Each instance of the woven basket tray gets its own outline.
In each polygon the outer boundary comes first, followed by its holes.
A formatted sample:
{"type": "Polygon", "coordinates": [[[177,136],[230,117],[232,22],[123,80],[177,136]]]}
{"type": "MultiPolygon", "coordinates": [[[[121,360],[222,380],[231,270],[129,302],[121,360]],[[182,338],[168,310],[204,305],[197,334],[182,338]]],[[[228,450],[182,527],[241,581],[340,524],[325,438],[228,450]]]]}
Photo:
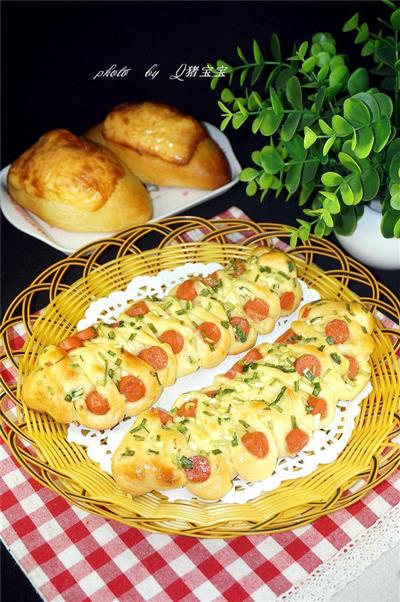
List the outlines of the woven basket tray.
{"type": "MultiPolygon", "coordinates": [[[[392,440],[399,430],[400,418],[396,413],[400,387],[400,372],[396,352],[400,346],[400,332],[378,325],[373,334],[376,346],[372,359],[372,393],[364,400],[351,439],[343,452],[333,464],[321,466],[309,476],[285,482],[277,489],[242,505],[194,501],[170,502],[158,492],[132,499],[121,492],[110,475],[104,473],[87,456],[84,448],[66,441],[67,426],[56,423],[47,415],[28,410],[18,401],[19,386],[11,387],[2,381],[1,412],[1,433],[19,463],[39,482],[85,510],[141,529],[203,537],[229,537],[245,534],[269,533],[291,529],[354,503],[385,478],[400,464],[400,449],[392,440]]],[[[15,299],[6,313],[0,332],[4,349],[2,360],[8,359],[19,371],[19,382],[35,365],[38,354],[45,345],[59,342],[73,331],[91,301],[114,290],[123,289],[133,277],[144,274],[155,274],[162,269],[171,269],[184,263],[216,261],[225,264],[230,258],[244,258],[250,244],[274,244],[277,237],[286,242],[291,232],[288,226],[236,220],[207,221],[200,218],[178,217],[130,229],[113,238],[97,241],[47,269],[15,299]],[[29,337],[23,351],[12,351],[10,343],[10,328],[22,321],[29,337]],[[244,232],[248,235],[250,229],[254,232],[241,246],[227,243],[223,235],[244,232]],[[185,234],[195,228],[205,228],[207,232],[200,243],[185,243],[185,234]],[[147,251],[149,235],[159,241],[157,247],[147,251]],[[44,306],[45,310],[37,314],[37,309],[44,306]]],[[[400,322],[400,303],[393,293],[377,282],[366,268],[346,256],[330,242],[311,237],[306,244],[289,252],[297,265],[299,276],[328,299],[362,300],[372,311],[383,312],[396,322],[400,322]]]]}

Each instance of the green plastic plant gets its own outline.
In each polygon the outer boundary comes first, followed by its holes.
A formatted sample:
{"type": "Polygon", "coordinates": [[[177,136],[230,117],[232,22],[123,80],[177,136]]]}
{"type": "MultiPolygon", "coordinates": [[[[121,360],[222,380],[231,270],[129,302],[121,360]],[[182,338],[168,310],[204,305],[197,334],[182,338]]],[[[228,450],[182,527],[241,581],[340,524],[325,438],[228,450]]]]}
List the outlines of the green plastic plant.
{"type": "Polygon", "coordinates": [[[369,71],[362,66],[350,71],[348,56],[337,53],[335,39],[329,33],[316,33],[311,42],[303,41],[287,59],[283,58],[278,37],[274,33],[270,45],[272,57],[267,60],[257,41],[253,40],[252,57],[248,59],[241,48],[236,49],[241,63],[234,66],[220,60],[209,66],[214,75],[210,85],[214,90],[222,78],[218,76],[217,68],[223,69],[229,77],[229,86],[223,89],[218,104],[222,112],[221,130],[231,124],[235,130],[250,122],[252,132],[265,138],[263,147],[250,155],[254,165],[241,170],[240,178],[246,184],[246,192],[250,197],[260,191],[262,201],[270,190],[275,191],[275,197],[285,192],[287,201],[295,194],[307,219],[299,219],[299,228],[293,230],[291,245],[296,245],[299,237],[304,243],[312,230],[318,238],[327,235],[333,230],[341,235],[353,233],[364,209],[364,203],[379,199],[382,207],[381,231],[385,237],[400,237],[400,138],[398,134],[400,77],[400,10],[398,0],[382,0],[390,9],[389,21],[378,19],[389,33],[371,33],[366,23],[359,24],[359,14],[355,15],[344,24],[343,31],[356,31],[355,43],[361,47],[361,56],[372,58],[376,66],[370,71],[385,91],[370,86],[369,71]],[[234,94],[233,85],[238,85],[239,91],[234,94]]]}

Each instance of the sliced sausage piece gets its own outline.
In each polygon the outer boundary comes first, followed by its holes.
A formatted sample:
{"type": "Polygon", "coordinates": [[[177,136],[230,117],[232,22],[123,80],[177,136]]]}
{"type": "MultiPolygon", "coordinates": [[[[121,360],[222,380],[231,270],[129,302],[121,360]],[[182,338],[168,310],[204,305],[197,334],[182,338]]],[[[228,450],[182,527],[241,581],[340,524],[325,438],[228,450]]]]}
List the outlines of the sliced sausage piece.
{"type": "Polygon", "coordinates": [[[244,261],[240,259],[234,259],[232,262],[232,275],[236,277],[240,277],[246,270],[246,265],[244,261]]]}
{"type": "Polygon", "coordinates": [[[198,402],[195,398],[194,400],[190,400],[181,405],[178,409],[176,415],[180,417],[192,418],[196,416],[198,402]]]}
{"type": "Polygon", "coordinates": [[[119,390],[125,397],[128,402],[133,402],[137,401],[143,397],[146,392],[146,388],[142,380],[132,375],[128,375],[123,377],[122,377],[119,383],[119,390]]]}
{"type": "Polygon", "coordinates": [[[359,370],[359,365],[357,361],[354,357],[355,356],[345,355],[349,362],[349,367],[347,373],[348,378],[353,379],[355,379],[358,374],[359,370]]]}
{"type": "Polygon", "coordinates": [[[230,323],[234,329],[235,333],[235,339],[244,342],[244,341],[249,333],[250,329],[250,325],[248,321],[244,318],[240,317],[233,317],[230,319],[230,323]]]}
{"type": "Polygon", "coordinates": [[[326,336],[332,337],[332,338],[336,344],[344,343],[348,339],[349,335],[349,330],[345,320],[335,319],[326,324],[325,331],[326,336]]]}
{"type": "Polygon", "coordinates": [[[204,322],[198,326],[197,329],[201,334],[205,342],[211,344],[216,344],[220,340],[221,336],[221,332],[219,327],[215,323],[211,322],[204,322]]]}
{"type": "Polygon", "coordinates": [[[209,460],[204,456],[192,456],[190,459],[192,466],[191,468],[186,468],[185,471],[187,477],[189,481],[196,483],[204,482],[210,477],[211,473],[211,466],[209,460]]]}
{"type": "Polygon", "coordinates": [[[95,390],[93,390],[86,395],[85,401],[87,408],[90,412],[96,415],[104,415],[109,411],[110,407],[108,400],[95,390]]]}
{"type": "Polygon", "coordinates": [[[183,348],[184,344],[184,339],[182,335],[176,330],[171,329],[162,333],[159,339],[161,342],[166,343],[170,346],[174,354],[178,354],[183,348]]]}
{"type": "Polygon", "coordinates": [[[255,322],[259,322],[264,320],[268,316],[269,312],[269,306],[267,302],[260,298],[255,298],[255,299],[247,301],[244,306],[244,310],[251,320],[255,322]]]}
{"type": "Polygon", "coordinates": [[[293,428],[286,437],[286,443],[289,454],[294,455],[298,453],[309,441],[309,436],[304,431],[299,428],[293,428]]]}
{"type": "Polygon", "coordinates": [[[236,362],[225,374],[226,377],[230,379],[231,379],[235,378],[236,374],[244,372],[243,371],[243,364],[240,362],[236,362]]]}
{"type": "Polygon", "coordinates": [[[284,343],[293,342],[295,338],[297,338],[296,332],[292,329],[289,329],[289,330],[282,334],[276,341],[276,343],[284,343]]]}
{"type": "Polygon", "coordinates": [[[183,300],[192,300],[197,297],[197,293],[194,279],[190,278],[179,285],[176,292],[176,298],[183,300]]]}
{"type": "Polygon", "coordinates": [[[254,432],[247,432],[242,436],[241,440],[243,444],[249,452],[253,455],[258,458],[263,458],[268,455],[269,450],[269,446],[268,441],[265,435],[261,432],[256,431],[254,432]]]}
{"type": "Polygon", "coordinates": [[[138,316],[143,315],[149,312],[149,309],[147,305],[144,301],[140,301],[130,306],[126,311],[126,312],[129,316],[134,317],[138,316]]]}
{"type": "Polygon", "coordinates": [[[97,337],[97,333],[95,329],[91,326],[83,330],[77,332],[75,336],[76,336],[82,341],[86,340],[90,340],[96,337],[97,337]]]}
{"type": "Polygon", "coordinates": [[[310,395],[312,396],[309,396],[307,401],[308,405],[312,407],[312,410],[309,412],[313,415],[320,414],[320,415],[322,419],[326,417],[327,415],[327,404],[326,400],[320,397],[314,396],[310,395]]]}
{"type": "Polygon", "coordinates": [[[59,347],[68,352],[76,348],[83,346],[83,343],[81,339],[76,335],[71,335],[71,336],[67,338],[60,343],[59,342],[59,347]]]}
{"type": "Polygon", "coordinates": [[[173,420],[172,416],[166,411],[160,408],[152,408],[151,410],[152,414],[156,415],[160,420],[160,422],[164,425],[168,424],[169,422],[173,420]]]}
{"type": "Polygon", "coordinates": [[[293,308],[295,300],[295,296],[293,292],[289,291],[283,293],[280,298],[280,305],[281,309],[289,311],[289,310],[293,308]]]}
{"type": "Polygon", "coordinates": [[[138,356],[152,366],[156,370],[161,370],[166,368],[168,364],[168,356],[166,352],[161,347],[155,346],[150,347],[141,351],[138,356]]]}
{"type": "Polygon", "coordinates": [[[307,318],[311,310],[311,306],[306,306],[301,310],[300,315],[300,317],[304,319],[307,318]]]}
{"type": "Polygon", "coordinates": [[[314,355],[310,354],[305,354],[296,359],[295,364],[295,368],[299,375],[303,376],[305,371],[309,370],[316,377],[320,376],[321,370],[321,366],[319,360],[314,355]]]}
{"type": "Polygon", "coordinates": [[[246,354],[242,360],[243,363],[249,363],[260,360],[263,356],[257,348],[253,348],[246,354]]]}
{"type": "Polygon", "coordinates": [[[211,274],[202,278],[201,280],[203,284],[212,288],[214,288],[219,284],[220,280],[218,276],[218,272],[216,271],[211,274]]]}

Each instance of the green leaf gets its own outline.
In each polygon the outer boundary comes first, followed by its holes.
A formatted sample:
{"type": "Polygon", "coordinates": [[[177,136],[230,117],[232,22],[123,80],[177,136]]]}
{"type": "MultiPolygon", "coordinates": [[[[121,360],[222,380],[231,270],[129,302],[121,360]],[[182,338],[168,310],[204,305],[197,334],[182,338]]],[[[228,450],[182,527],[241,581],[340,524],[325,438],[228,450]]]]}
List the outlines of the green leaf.
{"type": "Polygon", "coordinates": [[[339,201],[337,197],[336,196],[333,198],[329,199],[325,199],[324,203],[323,204],[324,208],[331,214],[335,215],[339,214],[341,210],[341,206],[339,201]]]}
{"type": "Polygon", "coordinates": [[[358,44],[367,41],[369,37],[369,31],[367,23],[362,23],[355,39],[355,44],[358,44]]]}
{"type": "Polygon", "coordinates": [[[375,55],[374,59],[392,68],[397,58],[394,48],[385,45],[378,47],[375,51],[375,55]]]}
{"type": "Polygon", "coordinates": [[[289,243],[292,248],[296,247],[298,238],[298,231],[294,229],[290,237],[290,243],[289,243]]]}
{"type": "Polygon", "coordinates": [[[338,186],[342,183],[343,179],[343,177],[339,174],[335,172],[329,171],[328,171],[321,175],[321,180],[324,185],[330,187],[334,187],[338,186]]]}
{"type": "Polygon", "coordinates": [[[251,158],[254,163],[258,166],[261,167],[261,152],[259,151],[253,151],[251,155],[251,158]]]}
{"type": "Polygon", "coordinates": [[[240,86],[243,86],[247,77],[248,74],[250,70],[248,67],[244,69],[243,70],[241,73],[239,83],[240,81],[240,86]]]}
{"type": "Polygon", "coordinates": [[[253,53],[255,62],[259,65],[263,65],[264,63],[264,58],[258,43],[254,38],[253,41],[253,53]]]}
{"type": "Polygon", "coordinates": [[[243,52],[241,48],[239,47],[237,47],[236,50],[239,57],[244,63],[248,63],[249,62],[243,52]]]}
{"type": "Polygon", "coordinates": [[[264,114],[260,128],[260,132],[265,136],[270,136],[274,134],[278,129],[284,115],[276,115],[272,109],[268,109],[264,114]]]}
{"type": "Polygon", "coordinates": [[[344,65],[339,65],[332,70],[329,77],[329,86],[341,86],[347,81],[349,72],[348,68],[344,65]]]}
{"type": "Polygon", "coordinates": [[[383,93],[374,93],[374,97],[377,102],[379,106],[381,115],[385,115],[390,118],[393,112],[393,104],[391,98],[387,95],[383,93]]]}
{"type": "Polygon", "coordinates": [[[388,164],[390,165],[391,160],[392,161],[393,157],[399,153],[400,153],[400,138],[397,138],[392,141],[388,147],[386,154],[386,159],[388,164]]]}
{"type": "Polygon", "coordinates": [[[329,65],[324,65],[319,71],[317,75],[317,79],[319,84],[322,84],[328,75],[329,71],[329,65]]]}
{"type": "Polygon", "coordinates": [[[259,114],[254,120],[252,124],[252,131],[254,134],[258,132],[261,126],[263,119],[263,114],[259,114]]]}
{"type": "Polygon", "coordinates": [[[379,190],[380,184],[380,179],[378,171],[375,167],[371,166],[368,170],[364,171],[361,175],[361,178],[363,190],[363,200],[368,201],[376,199],[379,190]]]}
{"type": "Polygon", "coordinates": [[[243,103],[243,101],[244,99],[237,98],[235,102],[235,108],[238,108],[241,114],[247,116],[248,114],[248,112],[246,108],[243,103]]]}
{"type": "Polygon", "coordinates": [[[321,67],[326,66],[324,65],[329,65],[331,57],[329,53],[327,52],[322,51],[317,54],[318,61],[318,65],[321,67]]]}
{"type": "Polygon", "coordinates": [[[367,105],[358,99],[354,98],[349,98],[344,101],[343,109],[344,111],[344,116],[353,126],[357,127],[367,125],[371,122],[371,115],[367,105]]]}
{"type": "Polygon", "coordinates": [[[391,126],[389,118],[384,114],[377,122],[373,124],[374,140],[373,150],[378,153],[384,148],[388,141],[390,137],[391,133],[391,126]]]}
{"type": "Polygon", "coordinates": [[[331,70],[340,65],[344,65],[345,63],[343,56],[345,55],[336,55],[331,58],[329,66],[331,70]]]}
{"type": "Polygon", "coordinates": [[[256,194],[257,190],[257,185],[255,181],[252,181],[248,183],[246,187],[246,194],[249,196],[253,196],[256,194]]]}
{"type": "Polygon", "coordinates": [[[353,128],[351,124],[345,119],[339,115],[334,115],[332,118],[332,127],[336,134],[340,137],[344,137],[349,135],[353,133],[353,128]]]}
{"type": "Polygon", "coordinates": [[[278,116],[282,115],[284,112],[284,108],[280,99],[277,93],[274,88],[274,87],[271,86],[269,92],[270,90],[270,96],[273,112],[278,116]]]}
{"type": "Polygon", "coordinates": [[[390,21],[392,26],[395,31],[400,31],[400,8],[399,8],[393,12],[390,17],[390,21]]]}
{"type": "Polygon", "coordinates": [[[301,68],[304,73],[310,73],[314,68],[317,64],[318,60],[316,56],[310,56],[310,57],[306,59],[303,63],[301,68]]]}
{"type": "Polygon", "coordinates": [[[300,183],[302,167],[302,164],[296,164],[290,166],[287,172],[285,180],[285,186],[291,196],[298,188],[300,183]]]}
{"type": "Polygon", "coordinates": [[[328,154],[330,149],[334,143],[337,137],[333,136],[329,138],[325,142],[322,153],[325,158],[328,154]]]}
{"type": "Polygon", "coordinates": [[[232,124],[234,129],[239,129],[247,119],[247,115],[244,115],[240,113],[238,113],[234,115],[232,119],[232,124]]]}
{"type": "Polygon", "coordinates": [[[291,140],[285,143],[285,146],[290,156],[299,161],[304,161],[307,155],[307,151],[304,148],[303,143],[303,139],[296,133],[291,140]]]}
{"type": "Polygon", "coordinates": [[[311,160],[307,161],[304,165],[302,177],[302,184],[308,184],[313,181],[315,177],[318,170],[319,164],[318,158],[314,160],[311,160]]]}
{"type": "Polygon", "coordinates": [[[255,86],[253,85],[257,82],[261,75],[264,69],[264,65],[258,65],[254,67],[252,71],[251,82],[251,86],[255,86]]]}
{"type": "Polygon", "coordinates": [[[366,126],[355,131],[355,142],[353,150],[357,157],[363,159],[368,157],[373,147],[374,141],[374,137],[372,128],[370,126],[366,126]]]}
{"type": "Polygon", "coordinates": [[[317,134],[312,130],[308,127],[304,127],[304,148],[307,149],[311,147],[317,139],[317,134]]]}
{"type": "Polygon", "coordinates": [[[325,223],[328,227],[332,227],[334,224],[331,214],[327,211],[325,211],[322,213],[322,217],[325,223]]]}
{"type": "Polygon", "coordinates": [[[352,191],[353,195],[353,204],[356,205],[362,200],[363,196],[363,189],[361,179],[359,174],[357,173],[353,173],[355,174],[352,174],[348,181],[348,183],[352,191]]]}
{"type": "Polygon", "coordinates": [[[274,33],[273,35],[272,33],[270,45],[272,54],[276,61],[280,62],[281,60],[281,55],[280,42],[278,36],[274,33]]]}
{"type": "Polygon", "coordinates": [[[247,104],[247,108],[251,111],[255,111],[262,107],[263,103],[259,93],[253,90],[249,96],[248,99],[247,104]]]}
{"type": "Polygon", "coordinates": [[[216,76],[211,79],[210,86],[211,90],[215,90],[220,80],[220,77],[216,76]]]}
{"type": "Polygon", "coordinates": [[[306,110],[301,114],[300,124],[299,125],[299,129],[312,125],[317,119],[317,116],[315,112],[306,110]]]}
{"type": "Polygon", "coordinates": [[[319,219],[314,228],[314,233],[317,238],[323,238],[324,234],[325,234],[326,226],[324,220],[319,219]]]}
{"type": "Polygon", "coordinates": [[[228,116],[224,118],[220,125],[221,132],[222,131],[224,131],[229,124],[231,120],[232,116],[230,115],[228,115],[228,116]]]}
{"type": "Polygon", "coordinates": [[[352,190],[347,182],[343,182],[340,187],[340,191],[342,199],[344,204],[349,206],[353,204],[354,200],[354,196],[352,190]]]}
{"type": "Polygon", "coordinates": [[[361,51],[361,56],[366,57],[364,56],[369,56],[375,53],[375,45],[373,41],[372,40],[368,40],[364,45],[361,51]]]}
{"type": "Polygon", "coordinates": [[[254,179],[258,176],[259,172],[255,169],[251,167],[247,167],[242,170],[239,176],[240,181],[244,182],[248,182],[254,179]]]}
{"type": "Polygon", "coordinates": [[[235,97],[234,96],[231,90],[227,88],[224,88],[221,93],[221,99],[223,103],[229,103],[233,101],[235,97]]]}
{"type": "Polygon", "coordinates": [[[396,184],[392,184],[390,187],[390,205],[393,209],[400,210],[400,183],[396,184]]]}
{"type": "Polygon", "coordinates": [[[358,25],[359,13],[355,13],[351,18],[347,20],[343,26],[342,32],[348,32],[353,30],[357,28],[358,25]]]}
{"type": "Polygon", "coordinates": [[[318,92],[315,98],[314,105],[313,109],[312,110],[319,114],[322,108],[325,98],[325,89],[321,88],[318,92]]]}
{"type": "Polygon", "coordinates": [[[295,111],[289,113],[287,118],[282,127],[280,132],[282,141],[287,142],[291,140],[295,133],[300,121],[301,116],[301,112],[295,111]]]}
{"type": "Polygon", "coordinates": [[[292,76],[288,81],[286,87],[286,92],[287,98],[289,102],[294,109],[300,110],[303,108],[302,95],[302,91],[301,86],[299,80],[296,76],[292,76]]]}
{"type": "Polygon", "coordinates": [[[349,92],[352,96],[360,92],[363,92],[367,90],[369,86],[369,78],[368,71],[364,68],[357,68],[351,75],[348,80],[347,84],[347,88],[349,92]]]}
{"type": "Polygon", "coordinates": [[[319,118],[318,123],[320,128],[323,134],[330,136],[331,135],[335,132],[333,130],[324,120],[320,119],[319,118]]]}
{"type": "Polygon", "coordinates": [[[378,121],[381,115],[379,105],[375,98],[375,94],[374,94],[369,91],[367,92],[359,92],[353,97],[359,100],[366,104],[371,112],[373,121],[378,121]]]}
{"type": "Polygon", "coordinates": [[[334,230],[337,234],[342,235],[348,235],[353,234],[356,228],[357,224],[357,219],[355,209],[351,207],[342,208],[341,213],[337,216],[335,225],[334,230]]]}
{"type": "Polygon", "coordinates": [[[400,211],[395,209],[389,208],[383,214],[381,222],[381,231],[382,235],[386,238],[392,238],[394,235],[394,230],[397,226],[397,225],[400,220],[400,211]]]}
{"type": "Polygon", "coordinates": [[[258,183],[259,181],[259,185],[262,190],[268,190],[273,182],[274,176],[265,172],[263,172],[259,178],[258,183]]]}
{"type": "Polygon", "coordinates": [[[263,169],[269,174],[274,174],[278,172],[283,169],[284,163],[282,158],[277,149],[271,146],[265,146],[261,152],[261,160],[263,169]]]}
{"type": "Polygon", "coordinates": [[[391,180],[397,183],[400,182],[400,153],[394,156],[391,160],[389,168],[389,173],[391,180]]]}

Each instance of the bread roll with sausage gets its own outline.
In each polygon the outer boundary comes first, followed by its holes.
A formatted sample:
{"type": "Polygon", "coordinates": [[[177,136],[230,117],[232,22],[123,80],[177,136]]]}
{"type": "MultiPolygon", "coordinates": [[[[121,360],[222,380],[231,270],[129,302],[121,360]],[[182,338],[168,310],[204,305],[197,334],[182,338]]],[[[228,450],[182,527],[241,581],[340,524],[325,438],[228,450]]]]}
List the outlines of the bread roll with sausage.
{"type": "Polygon", "coordinates": [[[139,180],[110,150],[78,137],[63,128],[45,134],[13,163],[8,174],[8,189],[12,198],[25,209],[30,211],[49,224],[68,231],[81,232],[113,232],[146,222],[152,217],[152,207],[148,192],[139,180]]]}
{"type": "Polygon", "coordinates": [[[97,125],[87,132],[86,137],[109,148],[120,157],[129,168],[142,182],[155,184],[159,186],[174,186],[213,190],[222,186],[230,181],[230,169],[224,154],[197,120],[168,105],[155,102],[143,102],[132,104],[123,104],[112,110],[106,117],[103,123],[97,125]]]}

